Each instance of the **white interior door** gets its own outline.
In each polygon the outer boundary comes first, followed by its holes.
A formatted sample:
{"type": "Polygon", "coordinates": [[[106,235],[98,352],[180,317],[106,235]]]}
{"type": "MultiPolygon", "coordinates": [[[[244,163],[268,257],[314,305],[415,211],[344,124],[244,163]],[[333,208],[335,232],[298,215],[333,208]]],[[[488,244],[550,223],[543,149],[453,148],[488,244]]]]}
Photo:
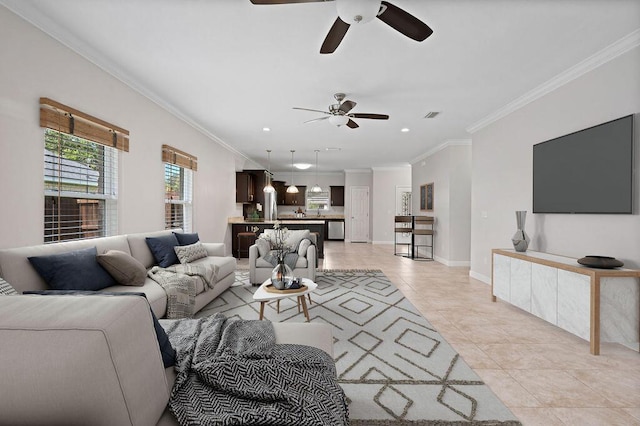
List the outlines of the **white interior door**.
{"type": "Polygon", "coordinates": [[[351,235],[351,242],[369,242],[369,187],[352,187],[350,191],[351,211],[350,223],[351,235]]]}

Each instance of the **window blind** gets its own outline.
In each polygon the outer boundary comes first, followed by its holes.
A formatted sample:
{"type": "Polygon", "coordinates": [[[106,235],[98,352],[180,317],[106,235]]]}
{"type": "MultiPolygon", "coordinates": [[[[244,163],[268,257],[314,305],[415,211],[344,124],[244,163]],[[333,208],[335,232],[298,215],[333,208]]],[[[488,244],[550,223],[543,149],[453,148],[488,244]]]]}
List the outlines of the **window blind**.
{"type": "Polygon", "coordinates": [[[168,145],[162,145],[162,160],[163,162],[179,166],[193,171],[197,171],[197,157],[175,148],[168,145]]]}
{"type": "Polygon", "coordinates": [[[129,131],[48,98],[40,98],[40,126],[72,135],[110,147],[127,152],[129,151],[129,131]]]}

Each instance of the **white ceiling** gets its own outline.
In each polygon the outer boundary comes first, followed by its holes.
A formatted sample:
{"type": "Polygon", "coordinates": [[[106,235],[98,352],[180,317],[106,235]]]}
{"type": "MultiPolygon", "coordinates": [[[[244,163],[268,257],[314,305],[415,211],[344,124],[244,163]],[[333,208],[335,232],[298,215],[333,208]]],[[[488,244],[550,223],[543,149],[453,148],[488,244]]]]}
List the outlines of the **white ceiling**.
{"type": "Polygon", "coordinates": [[[640,28],[640,0],[391,0],[394,4],[419,18],[432,28],[435,33],[421,44],[409,39],[377,20],[351,28],[334,54],[319,55],[320,45],[337,15],[335,2],[257,6],[243,0],[0,0],[3,4],[158,103],[244,155],[266,166],[266,149],[272,149],[272,170],[287,170],[291,159],[290,149],[296,149],[296,160],[315,164],[314,149],[320,149],[320,172],[404,165],[448,141],[471,139],[467,129],[487,116],[620,39],[640,28]],[[388,121],[358,119],[359,129],[337,128],[326,121],[302,124],[322,114],[291,109],[295,106],[326,110],[336,92],[344,92],[358,104],[353,111],[390,114],[388,121]],[[443,112],[435,119],[423,119],[430,110],[443,112]],[[340,147],[340,152],[325,152],[326,147],[340,147]],[[405,126],[410,132],[399,132],[405,126]]]}

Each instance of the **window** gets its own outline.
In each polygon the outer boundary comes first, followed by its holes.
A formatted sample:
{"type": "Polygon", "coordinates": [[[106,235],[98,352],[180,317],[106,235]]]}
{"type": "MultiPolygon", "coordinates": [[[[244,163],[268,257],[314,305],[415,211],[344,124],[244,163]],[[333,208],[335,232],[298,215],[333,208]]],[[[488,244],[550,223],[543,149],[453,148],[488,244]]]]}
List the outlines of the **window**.
{"type": "Polygon", "coordinates": [[[306,209],[308,212],[324,210],[328,210],[330,205],[329,198],[329,192],[324,191],[322,192],[315,192],[307,191],[306,209]]]}
{"type": "Polygon", "coordinates": [[[197,168],[197,158],[171,147],[167,145],[163,145],[163,151],[165,190],[165,229],[170,229],[181,228],[186,232],[192,232],[193,200],[193,173],[197,168]]]}
{"type": "Polygon", "coordinates": [[[41,98],[41,126],[45,128],[44,139],[44,242],[49,243],[61,241],[92,238],[115,235],[118,229],[117,211],[118,189],[118,150],[128,150],[128,132],[46,98],[41,98]]]}

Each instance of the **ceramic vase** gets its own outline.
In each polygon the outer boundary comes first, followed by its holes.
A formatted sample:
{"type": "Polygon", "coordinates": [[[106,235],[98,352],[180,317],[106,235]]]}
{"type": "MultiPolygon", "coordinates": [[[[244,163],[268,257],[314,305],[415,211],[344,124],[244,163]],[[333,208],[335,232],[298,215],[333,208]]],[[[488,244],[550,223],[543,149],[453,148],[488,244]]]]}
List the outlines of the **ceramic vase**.
{"type": "Polygon", "coordinates": [[[284,263],[278,263],[272,271],[271,278],[271,283],[276,289],[281,290],[288,289],[291,285],[293,281],[293,275],[292,271],[290,267],[284,263]]]}
{"type": "Polygon", "coordinates": [[[517,230],[512,238],[512,242],[514,247],[517,252],[526,252],[530,241],[529,237],[524,230],[526,219],[526,211],[516,211],[517,230]]]}

